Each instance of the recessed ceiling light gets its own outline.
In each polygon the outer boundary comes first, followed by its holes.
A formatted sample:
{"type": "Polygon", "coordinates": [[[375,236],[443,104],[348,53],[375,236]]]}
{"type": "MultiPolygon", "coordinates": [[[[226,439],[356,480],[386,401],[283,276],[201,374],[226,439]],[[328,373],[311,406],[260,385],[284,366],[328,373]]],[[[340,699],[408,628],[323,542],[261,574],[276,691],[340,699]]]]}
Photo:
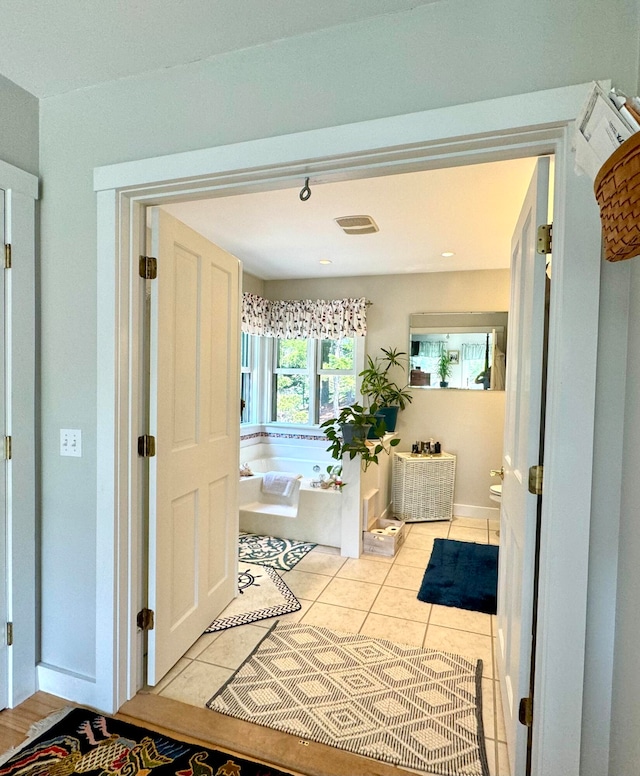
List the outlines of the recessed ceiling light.
{"type": "Polygon", "coordinates": [[[450,251],[446,251],[442,253],[441,256],[447,258],[452,257],[456,254],[455,253],[450,251]]]}
{"type": "Polygon", "coordinates": [[[327,259],[323,259],[319,260],[319,263],[323,265],[328,265],[332,264],[332,261],[327,259]]]}

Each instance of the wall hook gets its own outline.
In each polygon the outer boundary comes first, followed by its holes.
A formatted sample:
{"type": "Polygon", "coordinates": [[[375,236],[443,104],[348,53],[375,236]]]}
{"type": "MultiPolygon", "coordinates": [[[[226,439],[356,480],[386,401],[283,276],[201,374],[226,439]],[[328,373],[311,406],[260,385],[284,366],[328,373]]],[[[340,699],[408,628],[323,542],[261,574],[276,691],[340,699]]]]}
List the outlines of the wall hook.
{"type": "Polygon", "coordinates": [[[311,191],[309,185],[309,178],[306,178],[304,187],[301,190],[299,196],[302,201],[307,201],[311,195],[311,191]]]}

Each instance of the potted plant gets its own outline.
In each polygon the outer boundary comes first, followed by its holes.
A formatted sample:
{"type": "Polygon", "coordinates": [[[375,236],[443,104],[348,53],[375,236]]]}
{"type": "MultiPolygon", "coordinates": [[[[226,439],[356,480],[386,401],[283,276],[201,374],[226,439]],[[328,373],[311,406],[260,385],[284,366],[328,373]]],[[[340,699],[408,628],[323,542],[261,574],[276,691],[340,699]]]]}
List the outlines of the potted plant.
{"type": "Polygon", "coordinates": [[[348,455],[351,460],[360,454],[362,466],[365,472],[372,463],[378,464],[378,456],[382,451],[389,453],[391,448],[399,443],[400,439],[391,439],[387,448],[379,439],[375,442],[367,442],[367,435],[370,429],[374,429],[377,436],[382,436],[384,432],[384,422],[376,416],[377,406],[373,404],[368,407],[355,403],[343,408],[337,417],[329,419],[320,425],[320,429],[324,432],[330,443],[327,449],[335,460],[342,461],[343,455],[348,455]]]}
{"type": "Polygon", "coordinates": [[[395,431],[398,412],[405,409],[406,405],[411,402],[413,397],[409,391],[409,384],[401,386],[390,378],[390,370],[396,366],[406,372],[405,362],[407,354],[394,348],[381,348],[383,355],[375,358],[367,355],[367,367],[359,374],[362,379],[361,392],[371,403],[376,405],[378,414],[383,417],[384,425],[383,431],[395,431]]]}
{"type": "Polygon", "coordinates": [[[440,377],[440,387],[444,388],[448,387],[448,378],[451,374],[452,368],[447,351],[442,348],[438,361],[437,372],[440,377]]]}

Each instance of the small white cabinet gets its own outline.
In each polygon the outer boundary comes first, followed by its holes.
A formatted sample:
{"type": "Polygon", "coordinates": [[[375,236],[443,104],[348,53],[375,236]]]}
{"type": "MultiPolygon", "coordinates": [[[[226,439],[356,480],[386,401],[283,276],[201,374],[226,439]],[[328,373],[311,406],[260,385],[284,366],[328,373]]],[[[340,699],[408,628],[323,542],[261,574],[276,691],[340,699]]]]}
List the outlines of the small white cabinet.
{"type": "Polygon", "coordinates": [[[455,480],[456,456],[445,452],[439,455],[429,456],[395,452],[393,457],[392,488],[393,512],[396,518],[405,522],[415,522],[451,520],[453,512],[453,499],[455,480]]]}

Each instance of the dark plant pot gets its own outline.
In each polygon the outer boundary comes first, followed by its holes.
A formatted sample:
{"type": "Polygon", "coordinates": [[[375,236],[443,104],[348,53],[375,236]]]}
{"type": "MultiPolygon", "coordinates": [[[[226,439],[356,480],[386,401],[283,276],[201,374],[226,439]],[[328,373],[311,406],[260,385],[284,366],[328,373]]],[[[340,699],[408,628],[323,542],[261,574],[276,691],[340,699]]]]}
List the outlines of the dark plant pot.
{"type": "Polygon", "coordinates": [[[365,439],[371,427],[370,425],[361,426],[357,426],[353,424],[341,424],[341,431],[344,445],[352,443],[354,439],[365,439]]]}
{"type": "Polygon", "coordinates": [[[441,388],[445,388],[448,387],[448,382],[446,381],[440,381],[439,385],[440,385],[441,388]]]}
{"type": "MultiPolygon", "coordinates": [[[[385,425],[385,433],[390,432],[394,432],[396,428],[399,407],[394,406],[392,407],[382,407],[375,413],[375,417],[384,421],[385,425]]],[[[372,428],[369,432],[368,437],[369,439],[373,439],[377,438],[375,434],[375,429],[372,428]]]]}

